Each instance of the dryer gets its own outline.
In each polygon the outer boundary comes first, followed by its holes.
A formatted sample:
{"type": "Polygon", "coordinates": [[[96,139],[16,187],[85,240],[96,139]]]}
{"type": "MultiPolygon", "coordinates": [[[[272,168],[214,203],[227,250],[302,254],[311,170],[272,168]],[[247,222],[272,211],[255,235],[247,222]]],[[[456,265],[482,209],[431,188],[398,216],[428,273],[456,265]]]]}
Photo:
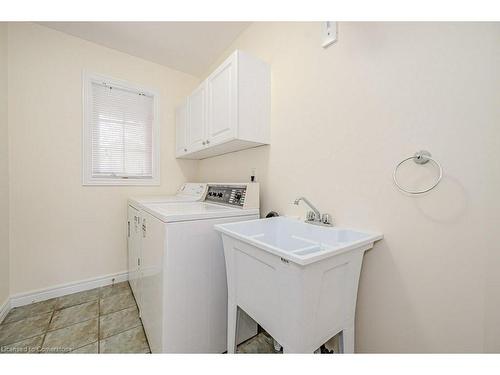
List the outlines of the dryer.
{"type": "MultiPolygon", "coordinates": [[[[141,292],[142,298],[141,316],[152,353],[221,353],[227,350],[227,287],[224,255],[222,242],[213,226],[217,224],[248,220],[259,218],[259,187],[257,183],[240,184],[208,184],[207,192],[203,201],[195,202],[159,203],[142,203],[142,218],[143,222],[141,239],[142,257],[141,292]]],[[[257,334],[257,325],[246,313],[240,312],[237,342],[241,342],[257,334]]]]}
{"type": "Polygon", "coordinates": [[[141,212],[143,204],[152,203],[170,203],[191,202],[202,201],[205,197],[207,187],[207,183],[184,183],[174,195],[156,195],[150,196],[132,197],[128,199],[127,220],[127,231],[128,265],[129,283],[140,311],[142,310],[141,277],[141,268],[142,248],[141,250],[142,222],[141,212]]]}

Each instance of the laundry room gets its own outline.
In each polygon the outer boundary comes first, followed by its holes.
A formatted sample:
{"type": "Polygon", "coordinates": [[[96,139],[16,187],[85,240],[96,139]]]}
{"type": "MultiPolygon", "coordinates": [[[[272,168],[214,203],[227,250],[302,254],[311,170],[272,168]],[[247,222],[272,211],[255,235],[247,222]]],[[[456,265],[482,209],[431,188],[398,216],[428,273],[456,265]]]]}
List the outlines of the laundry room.
{"type": "Polygon", "coordinates": [[[431,354],[500,353],[500,256],[494,235],[499,224],[500,150],[500,23],[494,20],[428,19],[342,17],[326,11],[322,16],[271,20],[233,16],[204,19],[90,18],[30,16],[0,20],[0,206],[5,218],[0,230],[0,369],[3,358],[31,358],[30,354],[59,354],[51,358],[107,358],[99,354],[138,354],[122,358],[152,358],[178,354],[211,354],[216,358],[303,358],[363,358],[362,354],[431,354]]]}

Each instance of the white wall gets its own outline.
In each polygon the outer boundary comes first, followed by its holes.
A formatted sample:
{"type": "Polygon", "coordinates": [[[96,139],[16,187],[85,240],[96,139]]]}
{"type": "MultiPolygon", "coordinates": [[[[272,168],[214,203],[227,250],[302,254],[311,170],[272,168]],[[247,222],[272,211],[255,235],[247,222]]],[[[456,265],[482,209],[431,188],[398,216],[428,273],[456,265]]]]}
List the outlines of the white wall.
{"type": "Polygon", "coordinates": [[[7,38],[8,29],[7,24],[0,22],[0,210],[7,219],[2,221],[2,225],[0,225],[0,308],[9,296],[9,222],[8,218],[9,208],[9,193],[8,170],[8,133],[7,110],[7,38]]]}
{"type": "MultiPolygon", "coordinates": [[[[357,352],[500,352],[500,252],[493,236],[500,222],[498,191],[500,187],[500,130],[499,24],[385,23],[340,23],[338,43],[324,51],[320,46],[320,25],[316,23],[256,23],[246,30],[214,65],[238,47],[269,62],[272,68],[272,145],[196,162],[174,160],[174,106],[194,88],[197,78],[36,25],[9,24],[8,43],[8,107],[10,154],[10,289],[13,294],[126,270],[125,218],[127,196],[174,191],[180,183],[190,179],[224,181],[246,180],[255,166],[261,186],[262,213],[273,209],[285,214],[305,214],[305,210],[290,204],[299,194],[307,196],[323,210],[332,213],[338,225],[380,230],[386,239],[366,254],[358,295],[357,352]],[[83,68],[159,89],[162,99],[162,185],[158,187],[81,187],[81,73],[83,68]],[[402,158],[421,148],[428,148],[444,167],[445,175],[438,189],[419,198],[407,197],[396,190],[391,182],[393,166],[402,158]]],[[[1,40],[6,37],[5,26],[0,28],[0,212],[8,212],[5,104],[5,52],[1,40]]],[[[0,304],[7,289],[8,232],[4,225],[0,230],[0,304]]],[[[411,166],[403,171],[403,182],[422,186],[432,178],[432,168],[411,166]]]]}
{"type": "Polygon", "coordinates": [[[175,160],[174,108],[195,86],[197,79],[189,75],[34,24],[26,23],[9,24],[8,46],[9,78],[9,104],[11,216],[11,293],[15,294],[127,270],[126,243],[126,198],[132,195],[163,193],[173,193],[182,182],[193,179],[196,171],[196,162],[175,160]],[[83,69],[136,83],[155,89],[160,93],[161,149],[161,187],[83,187],[81,182],[82,84],[83,69]]]}
{"type": "MultiPolygon", "coordinates": [[[[325,50],[320,47],[320,23],[257,23],[249,26],[213,67],[238,47],[270,63],[272,70],[272,145],[200,161],[198,177],[199,181],[228,181],[247,180],[253,166],[261,185],[261,205],[263,214],[272,209],[285,214],[305,214],[305,209],[290,204],[299,195],[305,195],[323,211],[332,213],[337,225],[379,230],[386,238],[365,256],[358,298],[356,350],[360,352],[465,352],[500,351],[499,247],[493,236],[499,224],[500,90],[500,24],[390,23],[339,23],[339,42],[325,50]],[[392,182],[392,171],[398,161],[422,148],[430,150],[444,168],[444,177],[438,188],[426,196],[410,197],[397,191],[392,182]]],[[[415,187],[423,186],[433,178],[431,166],[409,165],[402,173],[402,182],[415,187]]]]}

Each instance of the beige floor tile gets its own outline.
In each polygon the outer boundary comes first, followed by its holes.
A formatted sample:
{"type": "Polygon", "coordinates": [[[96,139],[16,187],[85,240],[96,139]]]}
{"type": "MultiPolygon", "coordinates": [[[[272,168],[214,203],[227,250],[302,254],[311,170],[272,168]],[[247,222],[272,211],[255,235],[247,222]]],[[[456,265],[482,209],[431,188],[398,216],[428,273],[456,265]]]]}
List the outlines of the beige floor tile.
{"type": "Polygon", "coordinates": [[[137,307],[134,306],[129,308],[113,313],[105,315],[100,317],[100,340],[108,337],[141,325],[141,323],[138,312],[137,307]]]}
{"type": "Polygon", "coordinates": [[[64,296],[58,298],[56,304],[56,310],[61,309],[92,301],[95,301],[99,299],[99,288],[80,292],[64,296]]]}
{"type": "Polygon", "coordinates": [[[0,325],[0,346],[18,342],[42,334],[47,330],[52,314],[52,312],[49,312],[14,322],[0,325]]]}
{"type": "Polygon", "coordinates": [[[16,353],[31,354],[38,353],[42,343],[44,335],[38,335],[40,336],[33,337],[25,340],[0,347],[0,353],[16,353]]]}
{"type": "Polygon", "coordinates": [[[98,352],[98,342],[95,342],[93,343],[77,349],[71,352],[73,354],[97,354],[98,352]]]}
{"type": "Polygon", "coordinates": [[[124,292],[118,294],[114,294],[100,300],[100,314],[103,315],[122,310],[129,307],[136,306],[135,300],[132,295],[132,293],[129,289],[124,292]]]}
{"type": "Polygon", "coordinates": [[[57,329],[66,327],[70,325],[88,320],[97,317],[99,313],[98,301],[93,301],[70,307],[60,310],[55,311],[51,322],[49,326],[49,331],[55,330],[57,329]]]}
{"type": "Polygon", "coordinates": [[[102,342],[102,352],[119,353],[149,353],[149,348],[138,313],[137,307],[130,288],[128,282],[113,285],[73,294],[12,309],[0,327],[0,353],[12,353],[16,352],[27,353],[97,353],[102,342]]]}
{"type": "Polygon", "coordinates": [[[237,353],[275,353],[274,349],[273,340],[270,336],[262,332],[256,336],[239,345],[237,353]]]}
{"type": "Polygon", "coordinates": [[[100,341],[100,353],[149,353],[149,348],[142,326],[139,326],[100,341]]]}
{"type": "Polygon", "coordinates": [[[100,297],[102,298],[106,298],[116,294],[120,294],[121,293],[130,291],[130,287],[128,281],[124,282],[118,283],[114,285],[110,285],[103,287],[100,288],[100,297]]]}
{"type": "Polygon", "coordinates": [[[49,353],[60,353],[69,352],[73,350],[87,345],[96,341],[98,337],[98,320],[96,317],[95,319],[89,320],[69,326],[68,327],[48,332],[45,338],[41,351],[49,353]]]}
{"type": "Polygon", "coordinates": [[[48,312],[50,312],[54,310],[56,302],[56,298],[48,300],[39,302],[23,306],[17,307],[12,309],[4,320],[2,324],[5,324],[31,317],[48,312]]]}

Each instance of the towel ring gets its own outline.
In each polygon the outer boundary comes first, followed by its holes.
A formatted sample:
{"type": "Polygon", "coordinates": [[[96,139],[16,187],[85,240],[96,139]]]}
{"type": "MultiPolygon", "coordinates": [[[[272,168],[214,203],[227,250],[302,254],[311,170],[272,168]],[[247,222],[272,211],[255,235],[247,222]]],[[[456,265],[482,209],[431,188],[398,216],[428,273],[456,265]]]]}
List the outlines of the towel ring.
{"type": "Polygon", "coordinates": [[[432,190],[438,185],[442,178],[442,168],[440,164],[434,159],[432,157],[431,153],[425,150],[418,151],[414,155],[404,159],[396,165],[393,174],[393,178],[394,182],[398,189],[408,194],[415,195],[423,194],[432,190]],[[434,163],[439,170],[439,175],[435,183],[431,186],[425,189],[416,191],[407,190],[400,185],[397,180],[397,171],[401,165],[409,160],[413,160],[416,164],[423,165],[430,161],[434,163]]]}

